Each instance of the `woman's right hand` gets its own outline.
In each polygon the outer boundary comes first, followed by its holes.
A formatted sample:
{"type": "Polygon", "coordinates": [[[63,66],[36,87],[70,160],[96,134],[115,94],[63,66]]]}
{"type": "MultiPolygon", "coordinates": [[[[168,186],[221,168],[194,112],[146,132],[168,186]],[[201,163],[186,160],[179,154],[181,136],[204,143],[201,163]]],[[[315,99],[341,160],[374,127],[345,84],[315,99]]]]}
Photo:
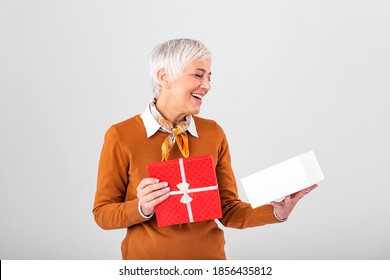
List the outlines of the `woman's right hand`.
{"type": "Polygon", "coordinates": [[[137,188],[137,195],[141,208],[142,213],[147,216],[153,213],[156,205],[160,203],[169,197],[169,193],[170,189],[167,182],[159,182],[159,180],[154,178],[143,178],[137,188]]]}

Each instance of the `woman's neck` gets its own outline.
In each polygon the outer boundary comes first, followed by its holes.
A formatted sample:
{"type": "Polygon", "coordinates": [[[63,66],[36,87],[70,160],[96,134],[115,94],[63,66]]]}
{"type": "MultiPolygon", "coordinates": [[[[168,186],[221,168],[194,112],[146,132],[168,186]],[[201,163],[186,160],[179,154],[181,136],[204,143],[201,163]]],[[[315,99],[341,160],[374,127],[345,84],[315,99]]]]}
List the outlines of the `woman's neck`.
{"type": "Polygon", "coordinates": [[[157,109],[164,118],[169,121],[175,126],[183,120],[185,116],[185,114],[176,113],[175,106],[170,102],[169,102],[163,98],[158,98],[156,102],[156,107],[157,109]]]}

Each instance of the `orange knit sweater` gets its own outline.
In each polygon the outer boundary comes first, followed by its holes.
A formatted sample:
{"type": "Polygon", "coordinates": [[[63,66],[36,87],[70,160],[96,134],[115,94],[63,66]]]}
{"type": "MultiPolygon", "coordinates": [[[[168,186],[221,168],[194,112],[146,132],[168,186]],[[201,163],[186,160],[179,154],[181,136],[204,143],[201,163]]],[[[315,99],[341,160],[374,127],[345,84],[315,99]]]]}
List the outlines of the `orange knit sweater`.
{"type": "MultiPolygon", "coordinates": [[[[127,228],[127,234],[122,243],[122,259],[226,259],[224,248],[225,242],[223,231],[219,228],[215,220],[205,221],[165,227],[157,227],[155,216],[148,220],[142,217],[138,211],[136,189],[142,179],[148,177],[147,164],[154,162],[161,161],[161,145],[168,133],[159,131],[148,139],[141,116],[137,115],[127,120],[112,126],[106,134],[99,165],[96,195],[93,211],[96,223],[104,229],[112,229],[127,228]]],[[[252,209],[249,204],[239,200],[237,190],[235,178],[232,170],[227,140],[222,129],[216,122],[197,117],[194,118],[199,138],[189,135],[190,156],[212,154],[216,170],[221,200],[223,216],[219,221],[225,226],[239,229],[280,222],[274,217],[272,205],[267,205],[252,209]]],[[[176,144],[170,154],[170,159],[175,159],[181,156],[176,144]]]]}

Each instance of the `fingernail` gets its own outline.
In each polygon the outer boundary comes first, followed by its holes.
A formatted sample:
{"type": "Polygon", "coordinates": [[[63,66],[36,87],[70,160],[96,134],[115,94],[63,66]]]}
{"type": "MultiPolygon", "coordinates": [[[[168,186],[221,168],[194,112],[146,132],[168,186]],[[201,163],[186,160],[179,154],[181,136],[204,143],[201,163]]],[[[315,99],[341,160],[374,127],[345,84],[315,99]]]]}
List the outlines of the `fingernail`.
{"type": "Polygon", "coordinates": [[[163,184],[164,187],[168,186],[168,184],[169,183],[165,182],[163,184]]]}
{"type": "Polygon", "coordinates": [[[168,192],[170,189],[168,186],[167,188],[164,189],[168,192]]]}
{"type": "Polygon", "coordinates": [[[155,179],[155,182],[158,183],[159,181],[159,179],[155,179]]]}

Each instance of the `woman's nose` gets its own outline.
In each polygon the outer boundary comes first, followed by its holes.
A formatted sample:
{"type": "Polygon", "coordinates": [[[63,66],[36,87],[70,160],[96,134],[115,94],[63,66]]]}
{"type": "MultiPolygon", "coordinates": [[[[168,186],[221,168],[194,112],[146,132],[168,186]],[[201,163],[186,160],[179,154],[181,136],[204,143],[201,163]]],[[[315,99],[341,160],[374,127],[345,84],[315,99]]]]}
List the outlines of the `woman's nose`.
{"type": "Polygon", "coordinates": [[[211,83],[209,79],[207,78],[208,79],[204,79],[203,84],[202,82],[201,88],[206,89],[208,92],[211,88],[211,83]]]}

